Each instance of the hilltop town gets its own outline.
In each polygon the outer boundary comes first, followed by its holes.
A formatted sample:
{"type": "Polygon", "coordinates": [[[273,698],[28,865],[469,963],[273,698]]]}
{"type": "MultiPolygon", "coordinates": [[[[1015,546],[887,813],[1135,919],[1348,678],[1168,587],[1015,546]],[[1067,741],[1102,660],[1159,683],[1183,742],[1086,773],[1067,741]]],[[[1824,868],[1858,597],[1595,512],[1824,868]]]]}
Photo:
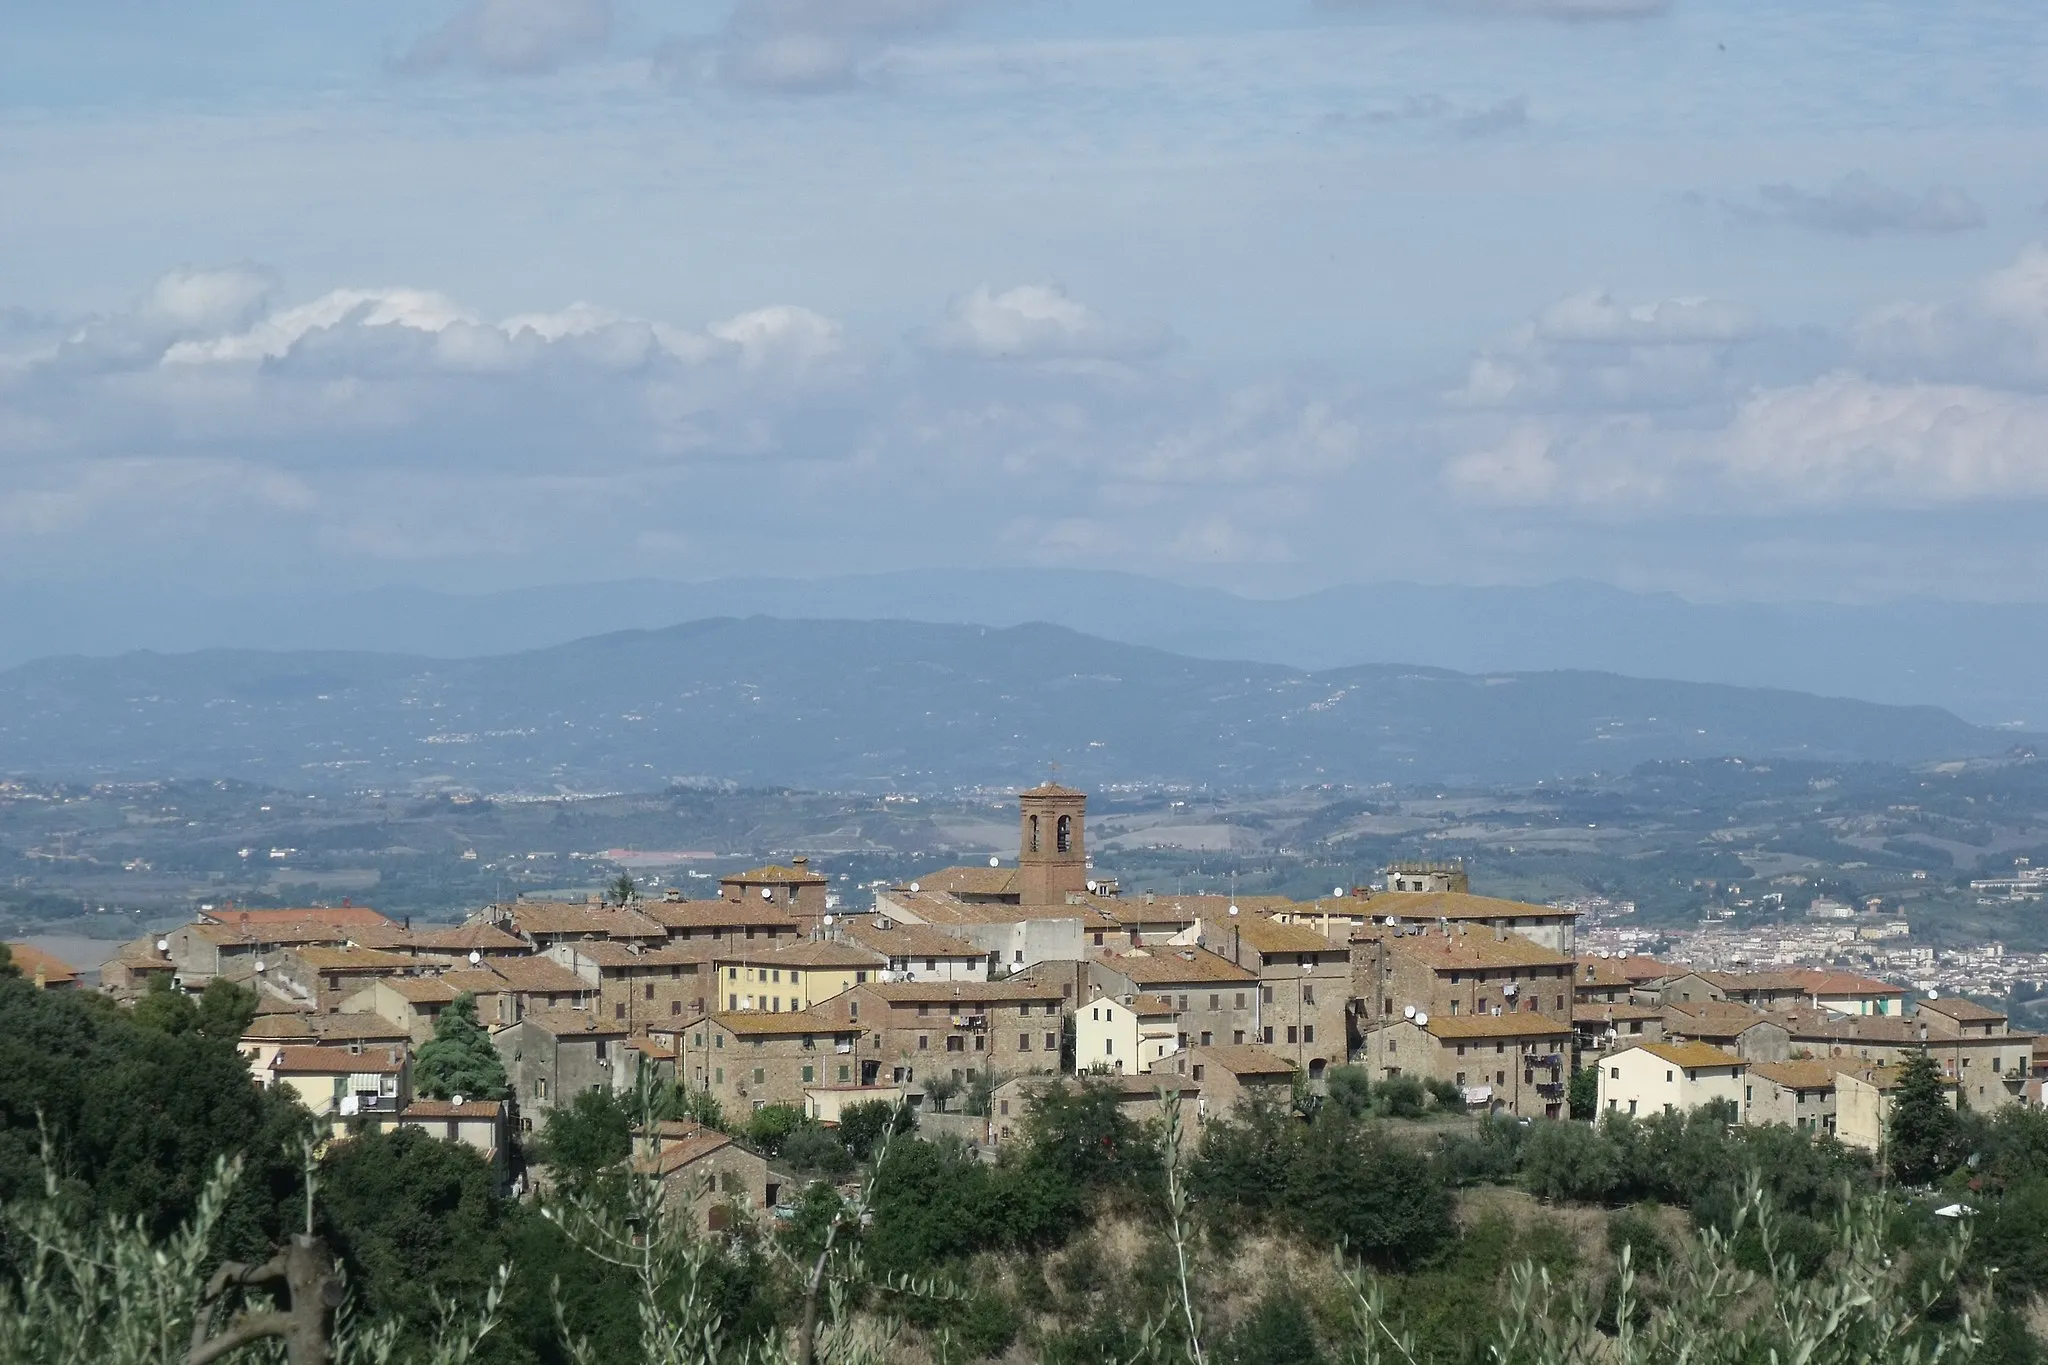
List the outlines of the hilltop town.
{"type": "MultiPolygon", "coordinates": [[[[205,910],[181,926],[128,943],[101,971],[100,989],[129,1003],[160,992],[197,996],[218,980],[253,991],[256,1007],[239,1043],[256,1085],[288,1087],[333,1133],[419,1127],[482,1150],[508,1181],[523,1175],[515,1152],[556,1111],[591,1089],[624,1095],[649,1081],[678,1084],[736,1122],[774,1105],[830,1126],[854,1106],[885,1102],[992,1151],[1013,1140],[1047,1090],[1092,1078],[1138,1115],[1170,1090],[1198,1123],[1256,1102],[1320,1093],[1347,1067],[1376,1085],[1407,1076],[1458,1112],[1526,1119],[1678,1113],[1725,1101],[1745,1124],[1783,1123],[1875,1150],[1904,1059],[1927,1051],[1960,1102],[1983,1112],[2041,1101],[2048,1049],[1996,1008],[1827,965],[1728,969],[1625,951],[1617,908],[1534,904],[1475,893],[1458,862],[1393,863],[1378,886],[1334,887],[1322,897],[1128,892],[1089,855],[1088,795],[1050,781],[1017,795],[1015,856],[929,870],[848,907],[804,855],[722,877],[715,897],[688,900],[679,889],[577,901],[517,899],[485,906],[459,925],[411,926],[364,906],[205,910]],[[453,1012],[474,1018],[503,1062],[509,1094],[425,1096],[414,1083],[418,1056],[453,1012]]],[[[696,1190],[706,1169],[739,1169],[759,1213],[795,1187],[765,1156],[706,1126],[683,1124],[663,1149],[663,1176],[696,1190]]],[[[46,990],[77,987],[66,964],[23,944],[15,965],[46,990]]]]}

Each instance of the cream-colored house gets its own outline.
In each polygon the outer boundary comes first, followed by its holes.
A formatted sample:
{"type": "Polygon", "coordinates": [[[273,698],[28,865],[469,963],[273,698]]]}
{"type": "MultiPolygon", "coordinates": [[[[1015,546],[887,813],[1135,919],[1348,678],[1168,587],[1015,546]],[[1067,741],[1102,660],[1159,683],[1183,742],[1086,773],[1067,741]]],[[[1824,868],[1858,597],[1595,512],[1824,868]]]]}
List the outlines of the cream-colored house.
{"type": "Polygon", "coordinates": [[[713,1012],[754,1011],[806,1010],[861,984],[881,980],[889,965],[886,956],[855,944],[841,941],[804,939],[779,948],[741,949],[713,958],[717,984],[713,1012]]]}
{"type": "Polygon", "coordinates": [[[1176,1009],[1168,998],[1154,995],[1132,994],[1128,1002],[1111,995],[1100,996],[1075,1012],[1075,1071],[1081,1073],[1100,1071],[1116,1074],[1136,1074],[1148,1071],[1156,1061],[1179,1049],[1176,1009]]]}
{"type": "Polygon", "coordinates": [[[284,1046],[269,1060],[270,1083],[291,1089],[315,1118],[326,1122],[337,1136],[347,1132],[350,1122],[359,1118],[373,1121],[402,1112],[410,1098],[410,1058],[401,1047],[378,1048],[358,1053],[340,1047],[284,1046]]]}
{"type": "MultiPolygon", "coordinates": [[[[1873,1152],[1880,1150],[1889,1124],[1894,1094],[1903,1071],[1901,1066],[1841,1065],[1836,1080],[1836,1136],[1845,1144],[1873,1152]]],[[[1953,1078],[1944,1077],[1944,1092],[1953,1107],[1958,1089],[1953,1078]]]]}
{"type": "Polygon", "coordinates": [[[1745,1086],[1748,1063],[1739,1057],[1699,1042],[1644,1044],[1610,1053],[1599,1060],[1599,1111],[1648,1117],[1659,1112],[1687,1112],[1722,1099],[1734,1106],[1739,1121],[1746,1113],[1745,1086]]]}

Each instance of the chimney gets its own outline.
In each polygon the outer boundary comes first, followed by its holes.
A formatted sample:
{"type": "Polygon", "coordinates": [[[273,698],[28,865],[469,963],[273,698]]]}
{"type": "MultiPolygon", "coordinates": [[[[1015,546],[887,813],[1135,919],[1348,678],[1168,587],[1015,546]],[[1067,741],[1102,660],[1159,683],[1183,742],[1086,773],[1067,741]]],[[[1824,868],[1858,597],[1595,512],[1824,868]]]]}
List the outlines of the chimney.
{"type": "Polygon", "coordinates": [[[343,909],[352,908],[352,901],[350,897],[344,896],[341,903],[343,909]]]}
{"type": "Polygon", "coordinates": [[[1506,926],[1497,920],[1494,924],[1494,931],[1496,942],[1504,942],[1508,932],[1506,926]]]}
{"type": "Polygon", "coordinates": [[[807,869],[808,863],[807,855],[798,855],[791,860],[793,864],[799,871],[807,869]]]}

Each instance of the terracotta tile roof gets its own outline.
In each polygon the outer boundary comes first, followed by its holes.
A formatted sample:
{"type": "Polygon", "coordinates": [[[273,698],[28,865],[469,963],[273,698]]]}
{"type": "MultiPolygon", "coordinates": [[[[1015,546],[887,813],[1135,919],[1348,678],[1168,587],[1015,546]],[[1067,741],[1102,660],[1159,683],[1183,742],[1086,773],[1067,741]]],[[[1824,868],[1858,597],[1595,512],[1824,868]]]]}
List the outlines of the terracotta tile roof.
{"type": "Polygon", "coordinates": [[[270,1063],[270,1070],[279,1074],[339,1075],[360,1074],[396,1074],[404,1069],[406,1060],[402,1049],[377,1048],[354,1053],[335,1047],[303,1046],[283,1046],[270,1063]]]}
{"type": "Polygon", "coordinates": [[[1722,1002],[1711,1002],[1722,1006],[1714,1009],[1696,1008],[1689,1009],[1679,1005],[1667,1006],[1663,1012],[1666,1032],[1692,1038],[1732,1041],[1759,1025],[1768,1024],[1785,1027],[1783,1021],[1761,1012],[1741,1006],[1730,1006],[1722,1002]]]}
{"type": "Polygon", "coordinates": [[[866,915],[847,920],[843,927],[846,938],[888,957],[921,958],[982,958],[987,954],[971,942],[930,926],[881,915],[866,915]]]}
{"type": "Polygon", "coordinates": [[[409,1004],[446,1004],[456,999],[460,993],[458,989],[439,977],[406,977],[394,976],[384,979],[383,984],[409,1004]]]}
{"type": "MultiPolygon", "coordinates": [[[[1018,894],[1016,868],[955,866],[940,869],[915,879],[915,884],[923,891],[962,895],[997,896],[1018,894]]],[[[894,889],[908,892],[906,885],[894,889]]]]}
{"type": "MultiPolygon", "coordinates": [[[[595,992],[596,987],[569,968],[546,957],[535,956],[493,959],[479,969],[490,971],[506,984],[499,988],[525,994],[564,994],[578,992],[595,992]]],[[[445,973],[451,979],[456,973],[445,973]]]]}
{"type": "Polygon", "coordinates": [[[1623,974],[1635,985],[1668,978],[1677,973],[1678,969],[1653,957],[1642,955],[1633,955],[1614,960],[1623,974]]]}
{"type": "Polygon", "coordinates": [[[1633,985],[1633,980],[1614,960],[1581,956],[1575,959],[1573,979],[1575,986],[1626,990],[1633,985]]]}
{"type": "Polygon", "coordinates": [[[588,1036],[616,1037],[625,1035],[628,1030],[623,1023],[616,1024],[600,1019],[589,1011],[566,1009],[528,1010],[522,1021],[558,1038],[588,1036]]]}
{"type": "Polygon", "coordinates": [[[1215,1065],[1237,1076],[1254,1075],[1281,1075],[1293,1073],[1296,1069],[1290,1060],[1278,1053],[1257,1045],[1243,1044],[1190,1048],[1187,1053],[1189,1060],[1215,1065]]]}
{"type": "Polygon", "coordinates": [[[233,925],[286,925],[301,922],[317,921],[335,926],[394,926],[388,917],[367,906],[346,906],[342,907],[308,907],[261,909],[226,908],[198,913],[201,921],[233,925]]]}
{"type": "Polygon", "coordinates": [[[1902,997],[1906,994],[1904,988],[1852,972],[1823,970],[1800,970],[1788,974],[1796,979],[1815,997],[1855,996],[1902,997]]]}
{"type": "Polygon", "coordinates": [[[309,968],[319,972],[352,971],[387,972],[393,973],[414,970],[419,964],[411,957],[374,949],[345,947],[305,946],[290,951],[309,968]]]}
{"type": "Polygon", "coordinates": [[[636,1158],[636,1169],[665,1177],[672,1175],[695,1162],[735,1144],[729,1135],[696,1123],[662,1123],[657,1130],[658,1145],[653,1153],[636,1158]]]}
{"type": "Polygon", "coordinates": [[[666,928],[635,909],[579,903],[517,901],[501,908],[511,919],[519,932],[528,936],[576,934],[599,935],[617,938],[666,938],[666,928]]]}
{"type": "Polygon", "coordinates": [[[472,951],[491,953],[515,953],[525,951],[527,946],[523,940],[495,925],[480,920],[453,926],[422,926],[413,930],[411,936],[413,947],[459,955],[472,951]]]}
{"type": "Polygon", "coordinates": [[[964,1003],[1041,1001],[1062,999],[1061,987],[1041,985],[1029,980],[1014,979],[1001,981],[936,982],[932,981],[870,983],[853,989],[866,992],[892,1003],[927,1003],[956,1001],[964,1003]]]}
{"type": "Polygon", "coordinates": [[[7,947],[23,979],[34,981],[39,975],[46,985],[59,986],[74,984],[78,975],[77,970],[53,955],[26,943],[7,943],[7,947]]]}
{"type": "Polygon", "coordinates": [[[1076,798],[1085,800],[1087,793],[1049,780],[1019,794],[1020,797],[1043,798],[1076,798]]]}
{"type": "Polygon", "coordinates": [[[1760,1062],[1751,1064],[1750,1074],[1770,1081],[1783,1087],[1798,1090],[1833,1089],[1839,1068],[1826,1062],[1817,1060],[1795,1060],[1783,1062],[1760,1062]]]}
{"type": "Polygon", "coordinates": [[[1425,1029],[1435,1037],[1451,1039],[1484,1038],[1513,1038],[1533,1036],[1560,1037],[1571,1034],[1571,1025],[1537,1012],[1519,1011],[1492,1015],[1453,1015],[1431,1014],[1425,1029]]]}
{"type": "Polygon", "coordinates": [[[500,1118],[504,1112],[504,1102],[495,1100],[467,1100],[459,1106],[450,1100],[420,1099],[412,1102],[399,1115],[400,1121],[490,1120],[500,1118]]]}
{"type": "Polygon", "coordinates": [[[575,954],[605,969],[622,969],[700,964],[710,962],[724,951],[723,945],[710,941],[673,941],[654,947],[640,948],[618,941],[606,939],[582,941],[567,945],[575,954]]]}
{"type": "MultiPolygon", "coordinates": [[[[1107,930],[1116,928],[1116,922],[1104,917],[1090,905],[1028,906],[1003,902],[981,903],[964,901],[949,892],[925,889],[918,892],[891,890],[877,897],[899,907],[894,917],[911,917],[929,924],[1004,924],[1047,919],[1080,919],[1085,929],[1101,928],[1107,930]]],[[[892,913],[885,906],[882,913],[892,913]]]]}
{"type": "Polygon", "coordinates": [[[683,902],[655,901],[642,903],[642,913],[668,929],[718,928],[741,930],[750,927],[768,927],[795,931],[800,922],[784,908],[769,903],[742,898],[737,900],[715,899],[683,902]]]}
{"type": "Polygon", "coordinates": [[[725,875],[720,878],[721,884],[757,885],[762,884],[827,884],[830,879],[807,868],[771,864],[738,873],[725,875]]]}
{"type": "Polygon", "coordinates": [[[310,1016],[295,1013],[260,1015],[253,1018],[242,1034],[243,1042],[267,1042],[291,1039],[311,1039],[317,1037],[310,1016]]]}
{"type": "Polygon", "coordinates": [[[359,932],[368,932],[351,926],[336,926],[323,921],[296,921],[292,922],[269,922],[259,925],[242,926],[209,922],[197,922],[183,927],[183,931],[221,947],[289,946],[296,944],[340,944],[348,942],[359,932]]]}
{"type": "Polygon", "coordinates": [[[1626,1001],[1616,1002],[1599,1002],[1577,1005],[1573,1008],[1573,1020],[1574,1024],[1591,1023],[1610,1023],[1618,1021],[1661,1019],[1664,1013],[1656,1007],[1638,1005],[1626,1001]]]}
{"type": "Polygon", "coordinates": [[[1158,950],[1137,949],[1103,957],[1102,964],[1140,987],[1153,989],[1185,983],[1255,982],[1259,979],[1256,973],[1232,963],[1226,958],[1202,948],[1163,948],[1158,950]]]}
{"type": "Polygon", "coordinates": [[[303,1016],[306,1022],[322,1045],[330,1045],[351,1042],[385,1041],[402,1043],[409,1038],[409,1030],[404,1026],[374,1013],[356,1012],[303,1016]]]}
{"type": "Polygon", "coordinates": [[[1937,998],[1925,998],[1917,1002],[1916,1007],[1918,1011],[1934,1013],[1959,1022],[1992,1022],[2005,1020],[2007,1016],[2004,1011],[1986,1006],[1966,997],[1950,995],[1937,998]]]}
{"type": "Polygon", "coordinates": [[[858,1027],[826,1018],[812,1011],[721,1011],[709,1016],[713,1021],[739,1037],[774,1037],[804,1034],[829,1034],[861,1031],[858,1027]]]}
{"type": "Polygon", "coordinates": [[[1437,971],[1527,967],[1560,967],[1569,972],[1573,961],[1512,933],[1497,938],[1491,931],[1476,931],[1459,924],[1448,933],[1395,934],[1390,931],[1378,937],[1390,954],[1418,959],[1437,971]]]}
{"type": "Polygon", "coordinates": [[[1440,918],[1455,921],[1509,919],[1570,920],[1578,917],[1579,912],[1573,909],[1528,903],[1458,892],[1392,892],[1373,895],[1364,901],[1364,912],[1375,917],[1395,916],[1405,922],[1432,921],[1440,918]]]}
{"type": "Polygon", "coordinates": [[[1236,919],[1203,917],[1202,934],[1205,945],[1221,950],[1235,941],[1265,956],[1288,953],[1348,954],[1348,946],[1304,925],[1285,923],[1245,912],[1240,902],[1241,913],[1236,919]]]}
{"type": "Polygon", "coordinates": [[[791,944],[749,950],[727,946],[717,953],[715,961],[767,966],[824,969],[881,969],[887,966],[887,957],[856,944],[823,940],[801,940],[791,944]]]}
{"type": "Polygon", "coordinates": [[[1696,1042],[1671,1042],[1667,1043],[1650,1043],[1639,1045],[1642,1049],[1674,1065],[1686,1068],[1735,1067],[1747,1066],[1744,1060],[1720,1049],[1696,1042]]]}

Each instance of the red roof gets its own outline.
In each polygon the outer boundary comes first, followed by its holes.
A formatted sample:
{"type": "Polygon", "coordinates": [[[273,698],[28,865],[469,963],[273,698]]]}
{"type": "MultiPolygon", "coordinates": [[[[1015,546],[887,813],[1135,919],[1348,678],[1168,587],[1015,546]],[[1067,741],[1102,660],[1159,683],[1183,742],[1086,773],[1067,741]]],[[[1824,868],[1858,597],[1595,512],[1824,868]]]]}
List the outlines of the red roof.
{"type": "Polygon", "coordinates": [[[274,1072],[312,1075],[395,1074],[403,1070],[405,1062],[404,1052],[395,1048],[370,1048],[358,1054],[338,1047],[305,1046],[284,1046],[269,1065],[274,1072]]]}
{"type": "Polygon", "coordinates": [[[386,916],[367,906],[345,906],[336,908],[318,907],[310,908],[258,909],[225,908],[200,912],[201,921],[232,925],[237,924],[260,925],[315,922],[340,926],[390,926],[394,923],[386,916]]]}

